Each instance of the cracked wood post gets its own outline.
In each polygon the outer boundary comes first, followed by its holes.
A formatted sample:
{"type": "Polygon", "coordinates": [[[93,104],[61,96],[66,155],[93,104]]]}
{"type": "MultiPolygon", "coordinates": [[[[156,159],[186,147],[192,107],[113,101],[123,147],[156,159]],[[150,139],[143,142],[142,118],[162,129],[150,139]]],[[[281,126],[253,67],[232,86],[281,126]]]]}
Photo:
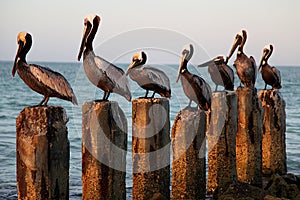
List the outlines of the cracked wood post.
{"type": "Polygon", "coordinates": [[[263,90],[259,92],[259,98],[261,99],[264,110],[263,128],[262,147],[262,168],[263,174],[269,176],[274,173],[285,174],[287,173],[286,154],[286,146],[285,139],[286,125],[285,102],[282,96],[279,91],[273,90],[263,90]]]}
{"type": "Polygon", "coordinates": [[[242,182],[248,183],[255,186],[262,187],[262,123],[263,111],[261,103],[257,95],[256,89],[252,90],[247,88],[238,88],[236,91],[238,98],[238,127],[236,137],[236,164],[237,170],[238,180],[242,182]]]}
{"type": "Polygon", "coordinates": [[[82,200],[95,199],[103,199],[107,200],[120,199],[126,199],[126,187],[125,183],[126,173],[127,132],[127,120],[125,115],[119,106],[117,102],[103,101],[93,101],[89,102],[85,102],[82,107],[82,186],[82,200]]]}
{"type": "Polygon", "coordinates": [[[214,92],[212,100],[212,108],[210,124],[208,130],[207,134],[208,146],[208,170],[207,193],[212,194],[218,196],[225,192],[230,184],[237,182],[236,159],[236,142],[237,120],[237,95],[232,92],[214,92]]]}
{"type": "Polygon", "coordinates": [[[68,135],[66,124],[68,120],[65,110],[61,107],[56,107],[50,106],[48,107],[28,107],[23,109],[16,120],[16,135],[17,150],[16,148],[17,173],[18,199],[35,199],[39,200],[50,199],[69,199],[69,163],[70,153],[68,135]]]}
{"type": "Polygon", "coordinates": [[[164,98],[139,98],[132,101],[132,139],[133,183],[133,199],[142,199],[147,200],[153,198],[158,195],[162,198],[170,199],[170,130],[169,107],[169,101],[164,98]]]}
{"type": "Polygon", "coordinates": [[[172,128],[172,144],[173,151],[172,174],[172,199],[205,199],[206,189],[206,174],[205,153],[206,143],[205,139],[206,127],[206,113],[202,110],[198,110],[194,108],[185,108],[179,112],[174,121],[174,124],[172,128]]]}

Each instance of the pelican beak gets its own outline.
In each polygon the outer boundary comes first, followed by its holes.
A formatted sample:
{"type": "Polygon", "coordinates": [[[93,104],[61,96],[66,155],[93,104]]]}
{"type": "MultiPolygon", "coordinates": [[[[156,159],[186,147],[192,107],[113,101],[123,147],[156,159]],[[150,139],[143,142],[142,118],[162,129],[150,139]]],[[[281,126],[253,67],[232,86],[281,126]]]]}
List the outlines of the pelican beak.
{"type": "Polygon", "coordinates": [[[261,61],[259,66],[258,71],[261,71],[261,68],[264,62],[266,57],[267,57],[268,53],[267,51],[264,51],[262,56],[261,61]]]}
{"type": "Polygon", "coordinates": [[[137,63],[136,61],[132,61],[128,67],[125,74],[127,77],[131,69],[135,67],[137,63]]]}
{"type": "Polygon", "coordinates": [[[87,23],[84,27],[84,30],[81,44],[78,56],[78,61],[80,61],[81,57],[85,47],[87,38],[91,31],[92,26],[91,25],[87,23]]]}
{"type": "Polygon", "coordinates": [[[229,55],[226,60],[228,61],[231,57],[236,49],[240,44],[242,39],[240,36],[236,36],[236,37],[233,44],[232,48],[229,54],[229,55]]]}
{"type": "Polygon", "coordinates": [[[12,73],[12,77],[14,77],[16,72],[17,64],[19,57],[19,55],[23,47],[23,42],[20,42],[18,46],[18,48],[17,52],[13,66],[12,73]]]}
{"type": "Polygon", "coordinates": [[[181,75],[182,68],[185,60],[186,55],[183,55],[181,59],[179,69],[178,70],[178,74],[176,80],[176,82],[177,84],[181,75]]]}
{"type": "Polygon", "coordinates": [[[203,67],[209,66],[215,63],[214,62],[215,59],[208,61],[204,63],[197,66],[198,67],[202,68],[203,67]]]}

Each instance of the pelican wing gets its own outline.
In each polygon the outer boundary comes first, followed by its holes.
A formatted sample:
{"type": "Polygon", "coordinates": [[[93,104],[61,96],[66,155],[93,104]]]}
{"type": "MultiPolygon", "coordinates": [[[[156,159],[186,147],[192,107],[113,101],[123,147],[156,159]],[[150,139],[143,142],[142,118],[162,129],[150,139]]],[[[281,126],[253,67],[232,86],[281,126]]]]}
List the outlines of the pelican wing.
{"type": "Polygon", "coordinates": [[[204,79],[196,75],[193,75],[193,82],[196,84],[191,84],[194,89],[195,92],[199,92],[201,95],[198,96],[202,97],[202,101],[200,98],[199,101],[203,103],[205,102],[206,106],[205,106],[207,110],[211,105],[212,96],[212,92],[210,86],[206,83],[204,79]]]}
{"type": "Polygon", "coordinates": [[[249,56],[251,57],[249,58],[253,69],[255,74],[253,82],[253,86],[255,84],[257,77],[257,68],[255,60],[253,56],[249,56]]]}
{"type": "Polygon", "coordinates": [[[100,57],[96,56],[94,59],[96,64],[99,69],[106,73],[107,77],[112,81],[115,87],[113,90],[113,91],[122,95],[128,94],[127,95],[131,96],[130,90],[129,87],[129,83],[127,78],[125,75],[124,71],[120,68],[111,63],[100,57]]]}
{"type": "Polygon", "coordinates": [[[280,71],[276,68],[275,67],[271,67],[271,69],[274,73],[274,74],[277,79],[280,84],[281,82],[281,75],[280,71]]]}
{"type": "Polygon", "coordinates": [[[147,78],[149,81],[149,83],[157,84],[162,86],[164,87],[168,90],[170,90],[170,81],[167,75],[162,71],[156,68],[148,66],[143,66],[142,70],[147,77],[147,78]]]}
{"type": "Polygon", "coordinates": [[[232,82],[233,84],[234,82],[234,73],[232,69],[233,68],[231,68],[227,65],[225,63],[220,66],[222,66],[222,70],[224,73],[224,75],[228,77],[232,82]]]}
{"type": "Polygon", "coordinates": [[[70,85],[64,76],[63,76],[59,73],[52,70],[46,67],[44,67],[37,65],[31,64],[30,66],[29,64],[29,69],[32,75],[40,82],[55,93],[66,99],[71,99],[74,104],[77,104],[77,100],[75,95],[70,85]]]}

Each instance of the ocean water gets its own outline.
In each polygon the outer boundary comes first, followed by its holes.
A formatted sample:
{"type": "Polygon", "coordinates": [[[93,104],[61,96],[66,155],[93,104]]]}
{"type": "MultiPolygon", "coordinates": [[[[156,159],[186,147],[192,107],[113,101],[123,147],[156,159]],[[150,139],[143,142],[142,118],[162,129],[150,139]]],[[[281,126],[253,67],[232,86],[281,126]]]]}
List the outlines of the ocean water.
{"type": "MultiPolygon", "coordinates": [[[[37,104],[42,100],[42,96],[30,90],[23,82],[17,74],[13,79],[11,75],[12,62],[0,62],[0,92],[1,96],[0,101],[0,199],[17,199],[16,172],[16,141],[15,120],[23,108],[37,104]]],[[[50,68],[63,74],[71,84],[78,99],[79,106],[74,106],[69,102],[53,98],[47,104],[65,107],[69,119],[68,125],[68,133],[70,144],[70,199],[81,199],[82,192],[81,185],[81,106],[83,102],[102,98],[103,92],[91,84],[86,77],[81,63],[52,63],[34,62],[50,68]]],[[[282,87],[281,92],[286,102],[286,123],[287,127],[286,132],[286,143],[288,172],[294,173],[300,175],[300,74],[300,67],[290,67],[286,66],[277,68],[281,71],[283,89],[282,87]]],[[[170,111],[171,127],[177,113],[189,103],[183,92],[180,83],[176,84],[175,81],[178,69],[178,65],[157,65],[155,66],[167,72],[171,82],[172,94],[170,101],[170,111]]],[[[127,117],[128,123],[128,135],[127,171],[126,180],[127,196],[130,200],[132,187],[131,142],[131,103],[116,94],[112,94],[109,99],[118,102],[127,117]]],[[[130,81],[133,98],[139,97],[144,95],[145,91],[137,86],[135,82],[130,81]]],[[[191,71],[199,74],[207,80],[213,89],[215,86],[211,81],[206,68],[199,70],[191,67],[191,71]]],[[[258,90],[265,87],[259,73],[256,86],[258,90]]],[[[119,67],[126,69],[129,64],[118,64],[119,67]]],[[[235,80],[236,86],[239,84],[236,76],[235,80]]]]}

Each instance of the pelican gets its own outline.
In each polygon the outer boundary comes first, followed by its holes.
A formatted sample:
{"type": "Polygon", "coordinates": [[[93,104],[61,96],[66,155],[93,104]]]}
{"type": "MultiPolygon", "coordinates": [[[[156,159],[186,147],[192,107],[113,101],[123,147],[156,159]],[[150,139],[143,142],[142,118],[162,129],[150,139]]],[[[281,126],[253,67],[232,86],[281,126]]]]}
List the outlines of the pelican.
{"type": "Polygon", "coordinates": [[[38,106],[47,106],[47,103],[50,97],[56,97],[65,100],[70,101],[77,106],[77,100],[75,95],[70,85],[66,79],[59,73],[52,70],[48,68],[33,64],[27,64],[26,60],[26,56],[30,49],[32,45],[32,37],[29,33],[25,32],[20,32],[17,38],[18,48],[13,67],[12,74],[14,78],[16,70],[21,78],[31,89],[40,94],[44,95],[44,97],[38,106]]]}
{"type": "Polygon", "coordinates": [[[239,47],[238,49],[237,56],[236,60],[234,62],[234,66],[236,69],[237,74],[240,80],[240,87],[242,82],[243,83],[245,87],[255,88],[254,87],[257,75],[257,70],[255,61],[253,57],[248,58],[248,57],[243,51],[244,46],[247,39],[247,34],[245,30],[240,31],[242,32],[237,33],[235,40],[227,60],[230,59],[234,52],[237,47],[239,47]]]}
{"type": "Polygon", "coordinates": [[[131,94],[129,88],[129,83],[122,69],[117,67],[113,64],[100,57],[95,55],[92,43],[99,26],[100,22],[100,17],[96,15],[92,14],[85,17],[84,22],[84,30],[81,44],[78,56],[78,60],[79,62],[83,53],[83,64],[85,72],[89,80],[97,87],[104,91],[104,95],[102,100],[108,100],[109,95],[113,92],[119,94],[125,98],[129,101],[131,101],[131,94]]]}
{"type": "Polygon", "coordinates": [[[190,100],[188,107],[189,106],[190,107],[192,101],[196,102],[201,109],[206,110],[204,111],[210,110],[211,104],[212,94],[210,86],[205,82],[205,80],[200,77],[189,72],[187,68],[187,64],[191,58],[193,54],[194,49],[192,45],[190,44],[182,51],[182,55],[177,77],[176,81],[177,83],[179,79],[181,76],[181,81],[184,92],[186,95],[190,100]]]}
{"type": "Polygon", "coordinates": [[[233,91],[234,89],[234,73],[232,69],[228,66],[225,60],[224,56],[217,56],[217,57],[207,62],[197,66],[200,67],[204,67],[208,66],[208,71],[211,77],[211,78],[216,85],[215,91],[217,91],[218,84],[219,85],[224,86],[225,90],[229,90],[233,91]]]}
{"type": "Polygon", "coordinates": [[[261,70],[262,77],[265,83],[265,87],[264,89],[266,90],[267,85],[271,85],[272,87],[272,89],[281,89],[281,77],[280,72],[277,68],[273,67],[272,67],[268,64],[268,60],[270,57],[273,51],[273,46],[271,45],[266,45],[263,50],[263,53],[259,67],[259,71],[261,70]]]}
{"type": "Polygon", "coordinates": [[[146,90],[145,98],[146,97],[147,99],[148,92],[149,90],[153,91],[153,95],[150,97],[153,98],[155,94],[156,93],[157,93],[164,97],[170,98],[171,96],[171,91],[169,78],[167,76],[164,72],[156,68],[154,68],[150,66],[145,65],[147,58],[146,53],[142,51],[137,53],[133,56],[132,61],[128,68],[125,75],[129,75],[130,78],[139,84],[139,86],[146,90]]]}

